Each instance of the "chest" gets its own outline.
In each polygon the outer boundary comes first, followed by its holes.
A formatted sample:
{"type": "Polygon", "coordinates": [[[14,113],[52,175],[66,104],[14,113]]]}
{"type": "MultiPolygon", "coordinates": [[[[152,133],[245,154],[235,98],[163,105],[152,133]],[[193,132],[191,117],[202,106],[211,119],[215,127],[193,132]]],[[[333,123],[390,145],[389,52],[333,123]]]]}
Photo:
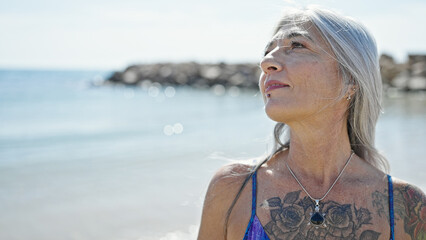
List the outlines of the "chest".
{"type": "Polygon", "coordinates": [[[272,204],[270,199],[257,205],[256,216],[263,227],[263,229],[271,239],[359,239],[363,240],[368,239],[382,239],[389,240],[390,236],[390,232],[389,215],[385,212],[371,206],[363,205],[359,205],[351,201],[344,202],[336,200],[328,200],[321,203],[319,208],[315,209],[315,205],[310,198],[297,198],[293,197],[293,199],[287,198],[282,199],[274,198],[272,204]]]}
{"type": "Polygon", "coordinates": [[[268,192],[258,191],[256,198],[256,207],[254,216],[251,213],[251,204],[247,204],[253,201],[252,194],[244,194],[239,205],[236,206],[235,213],[230,224],[230,239],[243,239],[244,234],[247,230],[249,222],[253,222],[254,217],[258,220],[259,225],[256,231],[261,231],[265,232],[269,239],[359,239],[363,240],[370,239],[390,240],[389,197],[385,191],[372,190],[352,194],[341,191],[337,191],[341,194],[330,194],[329,198],[320,201],[319,207],[315,210],[315,202],[313,201],[300,190],[294,190],[286,192],[275,194],[268,192]],[[318,220],[312,219],[316,213],[322,217],[318,220]]]}

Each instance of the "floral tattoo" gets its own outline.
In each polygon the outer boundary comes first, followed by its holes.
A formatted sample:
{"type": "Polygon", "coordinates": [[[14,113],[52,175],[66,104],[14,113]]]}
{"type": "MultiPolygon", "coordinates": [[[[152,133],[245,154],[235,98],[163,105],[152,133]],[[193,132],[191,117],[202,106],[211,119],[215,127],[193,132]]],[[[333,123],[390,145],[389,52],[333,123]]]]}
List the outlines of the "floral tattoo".
{"type": "MultiPolygon", "coordinates": [[[[394,204],[395,220],[403,220],[404,227],[404,231],[410,236],[412,240],[426,240],[426,198],[422,191],[411,185],[406,184],[401,186],[396,187],[393,192],[394,198],[394,204]]],[[[381,193],[378,191],[376,191],[372,194],[373,198],[373,205],[376,207],[378,215],[384,217],[383,210],[388,205],[388,195],[386,190],[385,193],[381,193]]],[[[387,217],[388,219],[388,215],[384,215],[387,217]]]]}
{"type": "Polygon", "coordinates": [[[334,201],[327,201],[322,204],[322,208],[326,216],[326,227],[317,228],[309,224],[310,215],[314,210],[314,203],[309,197],[299,198],[301,191],[294,191],[286,194],[282,201],[279,197],[270,198],[261,205],[270,209],[271,221],[265,225],[265,229],[271,240],[290,239],[294,240],[311,239],[309,240],[326,239],[341,240],[345,239],[377,240],[381,234],[372,230],[368,230],[360,231],[361,226],[371,224],[372,217],[370,211],[365,208],[358,208],[354,205],[348,204],[340,204],[334,201]]]}

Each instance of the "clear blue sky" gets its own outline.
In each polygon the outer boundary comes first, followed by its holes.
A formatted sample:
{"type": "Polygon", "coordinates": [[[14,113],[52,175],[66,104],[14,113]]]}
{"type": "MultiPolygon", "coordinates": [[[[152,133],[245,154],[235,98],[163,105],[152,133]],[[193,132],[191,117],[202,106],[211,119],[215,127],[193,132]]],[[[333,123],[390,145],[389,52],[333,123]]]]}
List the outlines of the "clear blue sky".
{"type": "MultiPolygon", "coordinates": [[[[241,62],[258,62],[265,44],[269,39],[273,27],[280,15],[283,6],[288,6],[290,1],[264,0],[255,1],[249,0],[181,0],[123,0],[119,1],[103,0],[76,0],[72,1],[48,0],[17,0],[0,2],[0,68],[26,68],[97,69],[120,69],[134,63],[146,63],[164,61],[189,61],[216,62],[220,61],[241,62]]],[[[387,0],[344,0],[302,1],[298,0],[299,5],[316,4],[331,8],[358,19],[368,27],[376,38],[380,52],[390,53],[401,62],[408,53],[426,53],[426,0],[407,0],[403,1],[387,0]]]]}

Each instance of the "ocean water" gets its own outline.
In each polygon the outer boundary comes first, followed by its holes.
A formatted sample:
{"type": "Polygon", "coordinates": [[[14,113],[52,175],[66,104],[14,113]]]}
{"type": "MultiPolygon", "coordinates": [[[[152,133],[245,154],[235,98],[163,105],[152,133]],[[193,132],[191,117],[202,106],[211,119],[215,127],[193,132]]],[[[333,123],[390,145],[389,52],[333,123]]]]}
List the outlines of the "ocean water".
{"type": "MultiPolygon", "coordinates": [[[[274,123],[265,116],[258,92],[217,87],[213,89],[197,90],[185,87],[174,88],[146,82],[139,88],[96,85],[110,72],[82,71],[32,71],[0,70],[0,239],[138,239],[149,240],[154,239],[169,240],[195,239],[197,233],[205,190],[210,179],[217,168],[233,159],[247,159],[260,156],[267,152],[274,123]]],[[[391,162],[392,175],[413,183],[425,190],[426,186],[424,169],[426,164],[423,160],[426,153],[426,96],[420,93],[407,95],[394,94],[385,100],[384,111],[377,128],[377,146],[391,162]]]]}

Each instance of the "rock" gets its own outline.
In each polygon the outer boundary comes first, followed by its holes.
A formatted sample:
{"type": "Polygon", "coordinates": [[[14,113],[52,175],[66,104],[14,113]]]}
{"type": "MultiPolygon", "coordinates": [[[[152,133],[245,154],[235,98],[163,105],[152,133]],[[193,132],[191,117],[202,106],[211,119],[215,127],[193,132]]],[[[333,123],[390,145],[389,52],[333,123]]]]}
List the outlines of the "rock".
{"type": "Polygon", "coordinates": [[[404,68],[404,66],[400,64],[395,63],[394,59],[389,55],[383,54],[380,57],[379,62],[382,80],[384,84],[391,84],[391,82],[404,68]]]}
{"type": "Polygon", "coordinates": [[[221,74],[221,70],[220,67],[216,66],[204,66],[202,67],[201,68],[201,77],[202,77],[209,80],[217,79],[220,75],[221,74]]]}
{"type": "Polygon", "coordinates": [[[414,76],[408,80],[408,84],[407,85],[408,89],[413,90],[425,90],[426,88],[426,77],[422,76],[414,76]]]}
{"type": "Polygon", "coordinates": [[[395,88],[402,90],[413,91],[426,90],[426,55],[409,55],[406,63],[399,64],[395,62],[391,56],[383,54],[380,58],[380,64],[382,79],[383,83],[395,88]]]}
{"type": "Polygon", "coordinates": [[[132,85],[136,84],[138,81],[138,74],[136,70],[134,69],[130,69],[122,74],[122,80],[125,84],[132,85]]]}
{"type": "Polygon", "coordinates": [[[406,71],[399,72],[390,82],[392,87],[399,88],[397,89],[402,89],[406,90],[407,89],[408,81],[410,77],[410,74],[407,69],[406,71]]]}
{"type": "Polygon", "coordinates": [[[421,77],[426,77],[426,55],[409,55],[409,60],[408,62],[410,71],[412,76],[421,77]]]}
{"type": "Polygon", "coordinates": [[[148,80],[168,85],[189,85],[201,88],[205,88],[220,85],[226,88],[233,87],[231,86],[257,89],[257,83],[259,75],[258,67],[254,64],[227,64],[223,63],[215,64],[199,64],[192,62],[188,63],[170,63],[152,64],[136,65],[130,66],[122,72],[114,72],[107,81],[110,83],[118,83],[126,85],[140,85],[143,81],[148,80]]]}

